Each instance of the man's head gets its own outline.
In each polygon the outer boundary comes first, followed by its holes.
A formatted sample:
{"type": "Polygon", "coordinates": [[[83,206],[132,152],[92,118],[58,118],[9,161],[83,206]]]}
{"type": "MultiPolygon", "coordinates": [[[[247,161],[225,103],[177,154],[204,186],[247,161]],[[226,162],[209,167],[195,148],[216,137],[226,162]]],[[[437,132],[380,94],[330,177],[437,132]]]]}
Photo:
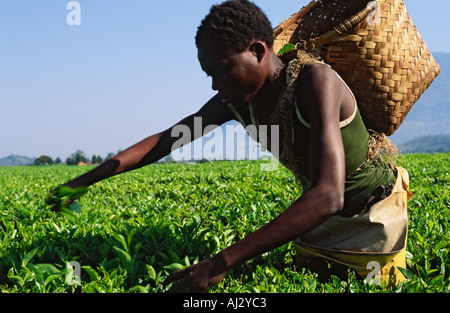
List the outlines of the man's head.
{"type": "Polygon", "coordinates": [[[212,6],[210,12],[204,19],[198,29],[196,37],[196,44],[198,48],[213,44],[219,48],[230,53],[243,52],[250,45],[253,40],[259,40],[265,42],[271,49],[274,43],[273,34],[273,29],[270,22],[267,17],[261,9],[253,3],[246,0],[231,0],[218,5],[212,6]]]}
{"type": "Polygon", "coordinates": [[[196,40],[199,61],[203,69],[212,79],[212,88],[218,91],[223,101],[230,102],[237,105],[248,103],[258,92],[267,80],[271,67],[273,50],[273,30],[267,17],[257,6],[246,0],[231,0],[212,7],[210,12],[202,22],[198,29],[196,40]]]}

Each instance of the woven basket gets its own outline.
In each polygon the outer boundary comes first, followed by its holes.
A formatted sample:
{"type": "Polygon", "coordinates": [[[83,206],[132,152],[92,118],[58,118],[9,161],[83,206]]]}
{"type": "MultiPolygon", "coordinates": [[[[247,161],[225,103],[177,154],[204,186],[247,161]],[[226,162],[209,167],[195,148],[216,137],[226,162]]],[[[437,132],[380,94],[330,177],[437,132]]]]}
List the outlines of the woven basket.
{"type": "MultiPolygon", "coordinates": [[[[315,0],[274,29],[275,44],[273,49],[277,52],[287,43],[296,44],[296,49],[306,50],[317,54],[337,72],[351,88],[357,99],[359,108],[367,128],[383,133],[390,137],[403,122],[414,104],[425,91],[440,72],[440,68],[428,49],[413,23],[402,0],[315,0]]],[[[296,54],[295,50],[279,56],[285,60],[292,59],[296,54]]]]}

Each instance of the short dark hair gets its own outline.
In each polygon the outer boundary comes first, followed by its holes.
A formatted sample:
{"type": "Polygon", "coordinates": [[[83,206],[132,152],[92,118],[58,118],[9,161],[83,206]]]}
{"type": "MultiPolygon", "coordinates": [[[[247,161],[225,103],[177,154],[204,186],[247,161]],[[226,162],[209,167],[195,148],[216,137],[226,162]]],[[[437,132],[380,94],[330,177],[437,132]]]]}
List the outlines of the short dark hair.
{"type": "Polygon", "coordinates": [[[252,40],[260,40],[265,41],[269,48],[272,48],[274,42],[272,25],[264,12],[257,6],[253,3],[247,0],[230,0],[218,5],[212,5],[209,13],[204,19],[199,26],[195,40],[197,48],[211,42],[203,42],[207,33],[213,41],[212,43],[217,45],[221,48],[228,52],[242,52],[250,45],[252,40]]]}

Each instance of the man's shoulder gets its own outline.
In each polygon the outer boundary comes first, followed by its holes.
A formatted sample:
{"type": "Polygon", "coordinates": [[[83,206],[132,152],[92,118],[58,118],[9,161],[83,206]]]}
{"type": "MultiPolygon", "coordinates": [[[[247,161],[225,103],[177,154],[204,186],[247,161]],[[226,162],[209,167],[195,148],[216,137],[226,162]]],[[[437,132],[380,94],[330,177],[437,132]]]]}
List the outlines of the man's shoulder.
{"type": "Polygon", "coordinates": [[[299,85],[298,92],[318,92],[324,89],[328,86],[340,84],[339,77],[331,66],[325,63],[321,62],[310,62],[305,64],[299,77],[299,85]]]}
{"type": "Polygon", "coordinates": [[[331,75],[335,75],[333,70],[331,66],[327,64],[322,62],[317,61],[315,62],[309,62],[305,64],[302,71],[302,75],[306,76],[309,78],[313,78],[317,76],[331,75]]]}

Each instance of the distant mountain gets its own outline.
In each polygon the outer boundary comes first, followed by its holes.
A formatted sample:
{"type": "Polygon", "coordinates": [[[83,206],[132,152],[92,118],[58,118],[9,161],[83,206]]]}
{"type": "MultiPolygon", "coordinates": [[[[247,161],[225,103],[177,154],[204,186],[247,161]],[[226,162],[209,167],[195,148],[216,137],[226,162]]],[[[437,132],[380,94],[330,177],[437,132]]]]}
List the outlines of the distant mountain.
{"type": "Polygon", "coordinates": [[[35,158],[32,158],[25,156],[12,155],[14,154],[11,155],[6,157],[0,158],[0,166],[9,166],[22,165],[26,165],[33,164],[35,158]]]}
{"type": "Polygon", "coordinates": [[[422,96],[414,105],[404,122],[396,132],[396,133],[389,138],[398,145],[419,137],[442,134],[450,134],[450,99],[448,93],[450,90],[450,53],[432,53],[442,69],[440,74],[422,96]]]}
{"type": "Polygon", "coordinates": [[[435,153],[450,152],[450,135],[431,135],[417,138],[402,144],[398,145],[398,147],[404,154],[413,153],[435,153]]]}

